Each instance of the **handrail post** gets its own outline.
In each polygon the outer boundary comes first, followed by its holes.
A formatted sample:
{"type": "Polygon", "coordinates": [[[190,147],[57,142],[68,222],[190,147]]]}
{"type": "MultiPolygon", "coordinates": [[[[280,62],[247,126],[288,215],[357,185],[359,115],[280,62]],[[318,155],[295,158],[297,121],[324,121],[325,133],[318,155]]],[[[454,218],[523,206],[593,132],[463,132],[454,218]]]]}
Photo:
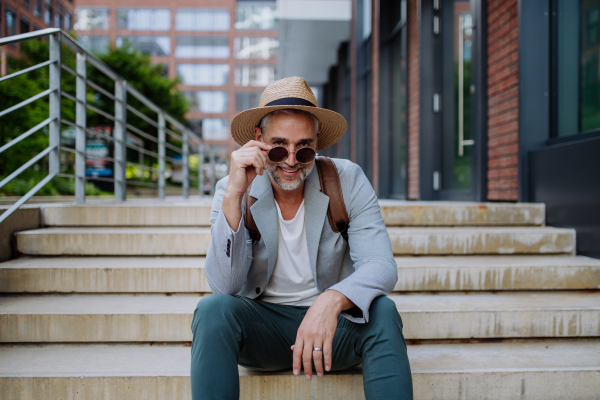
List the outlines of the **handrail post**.
{"type": "Polygon", "coordinates": [[[211,196],[214,196],[215,187],[216,175],[215,153],[214,149],[210,149],[210,155],[211,171],[210,180],[211,188],[210,192],[211,196]]]}
{"type": "Polygon", "coordinates": [[[183,196],[186,200],[189,196],[189,186],[190,188],[189,179],[189,146],[188,148],[189,135],[187,129],[182,131],[182,172],[183,178],[182,182],[183,188],[183,196]]]}
{"type": "Polygon", "coordinates": [[[61,137],[61,109],[60,105],[61,101],[61,38],[60,33],[56,33],[49,36],[49,58],[53,61],[49,66],[49,78],[50,88],[52,91],[49,95],[49,116],[52,120],[49,125],[49,147],[57,146],[49,153],[49,175],[56,175],[60,173],[60,159],[61,151],[60,147],[61,137]]]}
{"type": "Polygon", "coordinates": [[[126,156],[127,152],[126,141],[126,81],[118,80],[115,83],[115,124],[114,133],[115,141],[114,184],[114,188],[115,200],[122,201],[126,201],[126,156]]]}
{"type": "Polygon", "coordinates": [[[158,133],[158,178],[159,194],[159,198],[163,200],[165,199],[165,143],[166,139],[165,126],[165,119],[163,113],[159,111],[158,116],[158,126],[159,124],[158,133]]]}
{"type": "Polygon", "coordinates": [[[76,70],[77,74],[76,81],[76,144],[75,167],[75,202],[78,204],[85,204],[86,168],[86,126],[87,128],[86,113],[87,109],[86,104],[86,75],[87,67],[86,54],[77,52],[76,70]]]}
{"type": "Polygon", "coordinates": [[[198,145],[199,167],[199,197],[203,198],[204,184],[204,151],[203,142],[199,142],[201,143],[198,145]]]}

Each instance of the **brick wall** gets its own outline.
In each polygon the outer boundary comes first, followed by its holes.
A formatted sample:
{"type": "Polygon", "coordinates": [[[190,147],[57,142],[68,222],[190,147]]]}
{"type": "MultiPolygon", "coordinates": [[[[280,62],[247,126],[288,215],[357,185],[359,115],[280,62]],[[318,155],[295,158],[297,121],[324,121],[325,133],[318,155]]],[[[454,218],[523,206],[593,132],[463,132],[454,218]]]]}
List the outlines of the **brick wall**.
{"type": "Polygon", "coordinates": [[[420,118],[419,114],[420,90],[419,58],[420,56],[419,50],[420,42],[419,38],[420,20],[420,0],[408,0],[408,97],[408,198],[415,200],[419,199],[419,132],[420,118]]]}
{"type": "Polygon", "coordinates": [[[488,93],[488,182],[487,195],[489,201],[518,201],[518,17],[517,12],[518,0],[488,0],[488,14],[487,18],[488,28],[488,93]]]}

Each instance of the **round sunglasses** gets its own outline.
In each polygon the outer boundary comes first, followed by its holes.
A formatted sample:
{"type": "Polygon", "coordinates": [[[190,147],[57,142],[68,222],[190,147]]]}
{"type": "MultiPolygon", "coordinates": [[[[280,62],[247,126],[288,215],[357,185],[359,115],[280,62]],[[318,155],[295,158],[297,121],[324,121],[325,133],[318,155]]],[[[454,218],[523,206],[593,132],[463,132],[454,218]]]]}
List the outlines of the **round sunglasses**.
{"type": "Polygon", "coordinates": [[[273,147],[268,153],[268,157],[270,161],[276,163],[280,163],[286,160],[290,153],[295,153],[295,157],[297,162],[303,164],[310,163],[315,159],[317,154],[313,148],[306,147],[294,152],[290,152],[284,147],[273,147]]]}

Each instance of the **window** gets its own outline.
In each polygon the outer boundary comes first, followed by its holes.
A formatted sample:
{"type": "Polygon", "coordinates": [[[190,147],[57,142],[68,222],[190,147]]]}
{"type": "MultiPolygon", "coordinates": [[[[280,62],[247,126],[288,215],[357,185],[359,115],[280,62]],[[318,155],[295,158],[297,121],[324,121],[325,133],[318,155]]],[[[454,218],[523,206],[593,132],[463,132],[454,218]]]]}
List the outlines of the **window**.
{"type": "Polygon", "coordinates": [[[109,8],[76,8],[76,17],[75,30],[82,31],[96,29],[102,29],[104,30],[109,29],[109,8]]]}
{"type": "Polygon", "coordinates": [[[220,113],[228,111],[228,96],[227,92],[221,91],[183,91],[183,95],[187,98],[190,103],[190,111],[199,111],[205,113],[220,113]]]}
{"type": "Polygon", "coordinates": [[[264,59],[264,60],[276,58],[278,54],[279,42],[277,38],[263,37],[238,37],[234,39],[234,50],[235,58],[240,59],[264,59]]]}
{"type": "Polygon", "coordinates": [[[72,16],[71,12],[67,11],[65,14],[65,30],[70,31],[72,28],[72,16]]]}
{"type": "Polygon", "coordinates": [[[554,11],[552,56],[554,65],[553,72],[553,109],[552,116],[554,120],[552,124],[554,131],[552,136],[568,136],[582,132],[600,129],[600,0],[583,0],[579,1],[565,0],[558,0],[554,11]]]}
{"type": "Polygon", "coordinates": [[[236,17],[235,28],[240,30],[245,29],[268,30],[276,28],[276,6],[273,2],[260,4],[260,3],[245,5],[239,2],[238,1],[236,9],[236,17]]]}
{"type": "Polygon", "coordinates": [[[230,68],[228,64],[179,64],[177,67],[177,74],[181,79],[183,84],[189,85],[208,86],[219,86],[227,84],[230,68]]]}
{"type": "Polygon", "coordinates": [[[26,33],[30,31],[30,24],[29,20],[22,16],[21,15],[20,22],[20,29],[19,33],[26,33]]]}
{"type": "Polygon", "coordinates": [[[167,9],[139,9],[119,8],[117,15],[117,28],[120,29],[137,30],[160,31],[170,30],[170,11],[167,9]]]}
{"type": "Polygon", "coordinates": [[[251,108],[255,108],[259,107],[260,99],[262,95],[262,92],[236,92],[236,111],[243,111],[251,108]]]}
{"type": "Polygon", "coordinates": [[[57,2],[56,5],[56,12],[54,16],[54,26],[61,29],[63,28],[63,22],[62,18],[63,10],[62,4],[57,2]]]}
{"type": "Polygon", "coordinates": [[[25,8],[29,9],[30,7],[30,0],[24,0],[23,3],[25,7],[25,8]]]}
{"type": "Polygon", "coordinates": [[[235,84],[239,86],[251,86],[264,87],[275,81],[275,66],[271,65],[238,65],[235,67],[234,80],[235,84]]]}
{"type": "Polygon", "coordinates": [[[16,21],[16,15],[15,11],[12,10],[7,7],[5,13],[5,36],[12,36],[17,34],[16,30],[17,26],[16,21]]]}
{"type": "Polygon", "coordinates": [[[39,16],[41,15],[42,5],[42,0],[34,0],[35,2],[34,6],[33,13],[35,16],[39,16]]]}
{"type": "Polygon", "coordinates": [[[53,8],[52,7],[52,0],[47,0],[45,1],[44,16],[44,23],[47,25],[51,25],[52,23],[53,8]]]}
{"type": "Polygon", "coordinates": [[[177,37],[177,46],[175,52],[176,58],[229,58],[230,52],[227,37],[184,37],[177,37]]]}
{"type": "Polygon", "coordinates": [[[121,47],[126,40],[134,46],[132,47],[139,49],[143,53],[152,56],[166,56],[170,54],[170,49],[171,39],[167,36],[130,36],[126,37],[118,37],[116,41],[117,47],[121,47]]]}
{"type": "Polygon", "coordinates": [[[176,30],[183,31],[228,31],[230,28],[230,14],[228,10],[224,9],[211,9],[189,8],[178,9],[176,15],[176,30]]]}
{"type": "Polygon", "coordinates": [[[109,41],[108,36],[102,35],[79,35],[78,40],[82,45],[85,48],[95,53],[102,53],[107,51],[109,47],[109,41]]]}
{"type": "Polygon", "coordinates": [[[202,138],[205,140],[227,140],[229,137],[229,128],[227,120],[223,119],[211,118],[207,118],[202,120],[202,138]]]}

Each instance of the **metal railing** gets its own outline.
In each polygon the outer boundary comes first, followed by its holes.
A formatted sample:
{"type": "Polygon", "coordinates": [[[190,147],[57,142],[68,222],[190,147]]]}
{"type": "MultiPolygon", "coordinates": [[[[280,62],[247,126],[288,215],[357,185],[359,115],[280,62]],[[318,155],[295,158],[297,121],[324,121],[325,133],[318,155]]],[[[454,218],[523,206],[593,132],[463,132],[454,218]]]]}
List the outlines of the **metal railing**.
{"type": "Polygon", "coordinates": [[[0,78],[0,83],[44,67],[49,67],[49,85],[48,89],[0,112],[1,117],[48,96],[49,106],[49,117],[0,147],[1,153],[43,129],[47,129],[49,137],[47,148],[0,181],[0,189],[20,174],[48,155],[48,175],[39,182],[0,216],[0,223],[4,220],[55,177],[62,176],[75,178],[75,202],[79,204],[86,203],[86,180],[101,180],[114,182],[114,200],[125,201],[127,185],[156,187],[160,199],[165,199],[167,163],[181,167],[181,181],[183,196],[189,198],[190,182],[197,183],[200,196],[204,194],[205,171],[210,183],[210,194],[214,194],[217,155],[214,148],[206,145],[199,136],[157,106],[75,40],[60,29],[51,28],[0,39],[0,46],[46,37],[49,39],[49,60],[21,70],[0,78]],[[104,157],[113,162],[113,177],[86,176],[86,142],[88,134],[109,141],[114,145],[114,158],[104,157]],[[112,135],[90,129],[87,124],[88,110],[112,122],[112,135]],[[127,165],[157,174],[157,182],[134,181],[126,178],[127,165]],[[114,102],[114,113],[107,112],[87,102],[89,89],[114,102]],[[88,67],[94,68],[114,82],[114,93],[87,78],[88,67]],[[75,150],[61,146],[61,124],[75,128],[75,150]],[[61,173],[61,150],[75,153],[74,174],[61,173]],[[61,96],[75,103],[75,122],[61,118],[61,96]],[[157,167],[127,161],[127,149],[137,151],[142,159],[147,156],[157,160],[157,167]],[[62,70],[75,77],[75,96],[63,91],[61,76],[62,70]],[[76,53],[75,70],[64,64],[61,55],[63,45],[76,53]],[[157,151],[152,151],[127,140],[136,135],[156,144],[157,151]],[[156,129],[156,136],[128,122],[128,114],[156,129]],[[189,158],[193,153],[198,155],[198,175],[190,174],[189,158]],[[155,113],[154,119],[127,102],[133,100],[155,113]],[[179,145],[169,143],[168,138],[176,140],[179,145]],[[180,160],[173,157],[173,153],[182,155],[180,160]],[[205,157],[209,160],[207,166],[204,161],[205,157]]]}

